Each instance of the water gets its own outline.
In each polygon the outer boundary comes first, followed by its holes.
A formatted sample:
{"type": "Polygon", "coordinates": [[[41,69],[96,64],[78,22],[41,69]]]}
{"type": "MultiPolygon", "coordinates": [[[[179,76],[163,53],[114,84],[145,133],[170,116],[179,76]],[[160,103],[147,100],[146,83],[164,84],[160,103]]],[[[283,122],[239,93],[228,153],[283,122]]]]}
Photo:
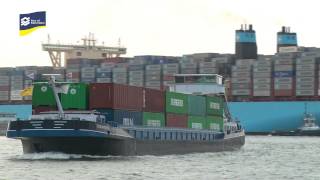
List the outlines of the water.
{"type": "Polygon", "coordinates": [[[320,148],[320,138],[312,137],[281,137],[259,136],[247,136],[246,140],[246,144],[241,150],[232,152],[210,153],[199,153],[184,155],[154,156],[135,156],[131,157],[111,156],[97,156],[71,155],[56,153],[50,153],[22,155],[22,149],[20,141],[0,137],[0,179],[78,179],[122,179],[188,179],[192,180],[196,179],[200,180],[225,179],[239,180],[246,179],[305,179],[320,179],[320,160],[319,156],[320,148]]]}

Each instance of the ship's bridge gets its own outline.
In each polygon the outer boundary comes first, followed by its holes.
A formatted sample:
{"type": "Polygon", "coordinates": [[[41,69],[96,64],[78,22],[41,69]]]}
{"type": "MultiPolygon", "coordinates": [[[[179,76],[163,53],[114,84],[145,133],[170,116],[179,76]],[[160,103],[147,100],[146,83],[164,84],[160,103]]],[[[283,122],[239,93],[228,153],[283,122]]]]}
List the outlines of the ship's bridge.
{"type": "Polygon", "coordinates": [[[189,94],[197,94],[201,95],[208,94],[206,95],[213,94],[224,94],[225,90],[222,81],[223,76],[216,74],[176,74],[174,75],[175,79],[175,82],[168,87],[170,87],[170,91],[179,92],[189,94]]]}

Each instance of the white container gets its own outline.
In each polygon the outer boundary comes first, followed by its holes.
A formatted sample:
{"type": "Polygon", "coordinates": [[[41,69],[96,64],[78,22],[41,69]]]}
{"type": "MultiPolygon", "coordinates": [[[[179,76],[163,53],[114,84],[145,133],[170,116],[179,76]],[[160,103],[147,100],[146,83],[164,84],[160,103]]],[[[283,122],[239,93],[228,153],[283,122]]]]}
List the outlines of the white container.
{"type": "Polygon", "coordinates": [[[251,83],[251,78],[232,78],[231,81],[233,83],[251,83]]]}
{"type": "Polygon", "coordinates": [[[232,72],[232,77],[240,78],[245,77],[251,77],[251,72],[232,72]]]}
{"type": "Polygon", "coordinates": [[[315,62],[316,62],[314,57],[300,57],[302,58],[298,58],[296,61],[297,64],[315,64],[315,62]]]}
{"type": "Polygon", "coordinates": [[[231,88],[234,90],[245,89],[250,89],[251,88],[251,84],[245,83],[237,83],[235,84],[231,84],[231,88]]]}
{"type": "Polygon", "coordinates": [[[271,83],[271,78],[254,78],[253,80],[254,84],[264,83],[269,84],[271,83]]]}
{"type": "Polygon", "coordinates": [[[296,70],[299,71],[315,71],[315,64],[297,64],[296,66],[296,70]]]}
{"type": "Polygon", "coordinates": [[[315,93],[314,89],[309,89],[311,90],[296,90],[296,96],[314,96],[315,94],[315,93]]]}
{"type": "Polygon", "coordinates": [[[253,74],[253,78],[270,78],[271,76],[271,72],[254,72],[253,74]]]}
{"type": "Polygon", "coordinates": [[[255,61],[254,64],[255,67],[261,67],[259,66],[264,67],[270,67],[272,63],[271,62],[270,60],[257,60],[259,61],[255,61]]]}
{"type": "Polygon", "coordinates": [[[274,83],[277,84],[285,84],[292,83],[293,82],[293,78],[292,77],[288,78],[290,77],[282,77],[280,78],[274,78],[274,83]]]}
{"type": "Polygon", "coordinates": [[[258,97],[272,96],[271,95],[271,91],[269,90],[253,90],[253,96],[258,97]]]}
{"type": "Polygon", "coordinates": [[[268,90],[269,89],[270,90],[271,85],[269,84],[254,84],[253,89],[256,90],[268,90]]]}
{"type": "Polygon", "coordinates": [[[315,82],[315,78],[313,77],[297,77],[296,80],[297,83],[314,83],[315,82]]]}
{"type": "Polygon", "coordinates": [[[253,65],[256,60],[254,59],[236,59],[236,65],[239,66],[243,65],[244,66],[249,66],[253,65]]]}
{"type": "Polygon", "coordinates": [[[146,70],[149,71],[161,71],[161,64],[156,64],[158,65],[146,65],[146,70]]]}
{"type": "Polygon", "coordinates": [[[232,72],[244,72],[242,71],[247,72],[251,71],[252,66],[251,65],[249,66],[232,66],[232,72]]]}
{"type": "Polygon", "coordinates": [[[296,84],[296,89],[302,90],[309,89],[314,89],[315,85],[314,87],[314,84],[311,84],[307,83],[309,84],[305,83],[302,84],[298,83],[300,84],[296,84]]]}
{"type": "Polygon", "coordinates": [[[274,61],[274,65],[292,65],[294,60],[292,59],[275,59],[274,61]]]}
{"type": "Polygon", "coordinates": [[[275,84],[274,87],[275,90],[291,90],[292,88],[292,84],[275,84]]]}
{"type": "Polygon", "coordinates": [[[112,82],[112,78],[96,78],[96,82],[99,83],[111,83],[112,82]]]}
{"type": "Polygon", "coordinates": [[[314,77],[315,75],[315,71],[296,71],[296,77],[314,77]]]}
{"type": "Polygon", "coordinates": [[[243,89],[239,90],[232,90],[232,95],[237,96],[247,96],[251,95],[251,90],[249,89],[243,89]]]}
{"type": "Polygon", "coordinates": [[[215,68],[200,68],[199,71],[200,74],[217,74],[217,69],[215,68]]]}
{"type": "Polygon", "coordinates": [[[253,71],[256,72],[271,72],[271,67],[254,67],[253,71]]]}
{"type": "Polygon", "coordinates": [[[293,69],[293,65],[275,65],[274,67],[274,71],[292,71],[293,69]]]}
{"type": "Polygon", "coordinates": [[[200,68],[215,68],[216,67],[216,63],[214,62],[200,62],[199,65],[200,68]]]}

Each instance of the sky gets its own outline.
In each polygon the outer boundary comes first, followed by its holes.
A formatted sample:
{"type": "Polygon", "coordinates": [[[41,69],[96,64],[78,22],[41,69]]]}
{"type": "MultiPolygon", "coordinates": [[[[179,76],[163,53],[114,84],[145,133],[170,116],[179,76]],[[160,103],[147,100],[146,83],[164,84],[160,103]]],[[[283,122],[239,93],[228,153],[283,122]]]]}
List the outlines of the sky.
{"type": "Polygon", "coordinates": [[[1,34],[0,67],[24,66],[29,65],[51,65],[49,54],[41,50],[41,43],[47,41],[48,33],[53,43],[77,44],[80,40],[90,32],[95,34],[98,43],[110,46],[117,46],[119,37],[121,41],[121,45],[127,48],[127,57],[138,55],[168,55],[179,56],[187,54],[206,52],[227,53],[234,53],[235,41],[235,30],[240,28],[241,23],[253,24],[256,34],[259,54],[274,54],[276,49],[276,32],[280,31],[281,26],[290,26],[292,32],[298,32],[298,45],[303,46],[311,46],[320,47],[320,26],[317,13],[320,3],[316,0],[236,0],[82,0],[55,1],[45,0],[7,0],[1,2],[0,10],[1,24],[1,34]],[[37,11],[46,11],[47,27],[39,29],[26,36],[19,36],[19,14],[29,13],[37,11]]]}

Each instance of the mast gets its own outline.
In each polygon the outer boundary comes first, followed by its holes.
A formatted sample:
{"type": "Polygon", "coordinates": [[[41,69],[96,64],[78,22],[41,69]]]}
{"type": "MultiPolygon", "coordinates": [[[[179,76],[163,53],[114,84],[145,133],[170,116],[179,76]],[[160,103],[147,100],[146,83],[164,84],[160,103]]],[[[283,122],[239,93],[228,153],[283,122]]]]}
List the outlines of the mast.
{"type": "Polygon", "coordinates": [[[57,90],[55,86],[55,78],[54,76],[50,76],[49,85],[52,87],[54,96],[56,101],[59,113],[59,117],[61,120],[64,116],[64,112],[62,107],[61,102],[58,95],[57,90]]]}

